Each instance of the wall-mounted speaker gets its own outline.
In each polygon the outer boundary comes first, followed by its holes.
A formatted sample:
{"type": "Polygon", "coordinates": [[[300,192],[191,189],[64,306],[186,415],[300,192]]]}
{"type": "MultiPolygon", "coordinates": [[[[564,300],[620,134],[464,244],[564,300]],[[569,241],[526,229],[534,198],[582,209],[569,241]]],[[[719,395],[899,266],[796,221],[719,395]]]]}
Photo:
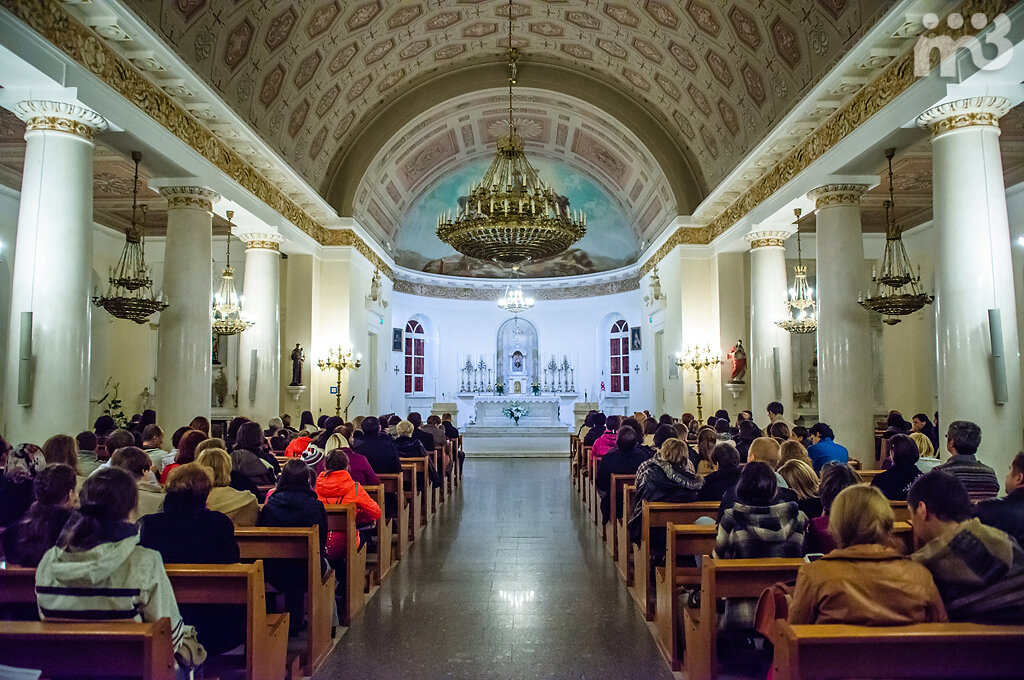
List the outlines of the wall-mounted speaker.
{"type": "Polygon", "coordinates": [[[994,402],[998,404],[1005,404],[1008,400],[1008,390],[1000,311],[996,309],[988,309],[988,316],[991,352],[992,356],[992,383],[994,402]]]}

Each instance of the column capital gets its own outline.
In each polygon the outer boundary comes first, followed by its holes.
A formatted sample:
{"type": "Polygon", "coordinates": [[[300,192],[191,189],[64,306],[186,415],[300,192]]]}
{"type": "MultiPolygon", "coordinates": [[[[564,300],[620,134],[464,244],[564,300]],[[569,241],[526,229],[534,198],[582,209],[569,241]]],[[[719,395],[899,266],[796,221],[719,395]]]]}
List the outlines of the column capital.
{"type": "Polygon", "coordinates": [[[280,251],[280,245],[285,239],[280,234],[272,232],[242,232],[234,234],[245,244],[246,251],[255,250],[261,250],[280,251]]]}
{"type": "Polygon", "coordinates": [[[107,121],[99,114],[83,106],[66,102],[47,100],[25,100],[14,104],[13,113],[27,124],[26,132],[39,131],[54,131],[68,133],[92,141],[95,133],[104,130],[108,127],[107,121]]]}
{"type": "Polygon", "coordinates": [[[743,237],[749,244],[751,250],[762,248],[784,248],[786,239],[793,233],[790,231],[779,229],[774,230],[763,230],[753,231],[747,234],[743,237]]]}
{"type": "Polygon", "coordinates": [[[1009,99],[999,96],[980,96],[941,103],[927,110],[917,118],[918,126],[930,129],[934,138],[944,133],[968,127],[999,128],[998,120],[1012,108],[1012,103],[1009,99]]]}
{"type": "Polygon", "coordinates": [[[158,191],[167,201],[169,210],[178,208],[203,210],[212,213],[214,204],[220,197],[215,191],[199,186],[179,185],[181,186],[164,186],[158,187],[158,191]]]}
{"type": "Polygon", "coordinates": [[[843,183],[823,185],[812,190],[807,194],[808,198],[815,201],[815,208],[819,210],[823,208],[844,205],[855,206],[859,205],[862,195],[870,189],[870,185],[862,184],[843,183]]]}

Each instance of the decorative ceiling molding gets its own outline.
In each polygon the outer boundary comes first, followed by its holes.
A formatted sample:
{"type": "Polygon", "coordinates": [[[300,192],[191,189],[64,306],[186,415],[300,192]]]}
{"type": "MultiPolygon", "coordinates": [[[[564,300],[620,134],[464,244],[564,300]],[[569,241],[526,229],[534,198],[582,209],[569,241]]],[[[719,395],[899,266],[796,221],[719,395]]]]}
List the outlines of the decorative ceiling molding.
{"type": "MultiPolygon", "coordinates": [[[[553,288],[524,288],[528,294],[537,300],[581,299],[614,294],[636,290],[640,287],[640,276],[633,276],[626,279],[603,283],[553,288]]],[[[487,288],[460,286],[445,286],[407,281],[399,278],[394,283],[394,292],[411,294],[420,297],[430,297],[461,300],[494,301],[500,296],[500,291],[487,288]]]]}

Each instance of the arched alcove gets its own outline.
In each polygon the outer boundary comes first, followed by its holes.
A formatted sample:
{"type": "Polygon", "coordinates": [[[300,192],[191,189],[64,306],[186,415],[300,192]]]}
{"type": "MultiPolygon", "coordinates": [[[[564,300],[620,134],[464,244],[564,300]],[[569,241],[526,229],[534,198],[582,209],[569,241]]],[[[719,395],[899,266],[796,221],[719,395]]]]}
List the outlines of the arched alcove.
{"type": "Polygon", "coordinates": [[[540,372],[540,358],[538,344],[538,334],[535,326],[527,320],[516,317],[507,320],[499,326],[496,336],[496,354],[495,358],[496,374],[496,382],[505,384],[507,394],[516,394],[513,384],[509,380],[521,382],[520,394],[529,394],[531,384],[539,382],[540,372]],[[522,366],[516,366],[517,353],[522,366]]]}

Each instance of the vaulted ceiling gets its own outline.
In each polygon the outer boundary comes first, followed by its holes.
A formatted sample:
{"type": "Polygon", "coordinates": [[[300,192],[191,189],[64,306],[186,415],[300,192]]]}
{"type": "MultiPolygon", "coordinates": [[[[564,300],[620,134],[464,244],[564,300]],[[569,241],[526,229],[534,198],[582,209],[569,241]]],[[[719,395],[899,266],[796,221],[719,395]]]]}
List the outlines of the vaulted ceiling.
{"type": "MultiPolygon", "coordinates": [[[[501,84],[508,4],[499,0],[364,1],[318,0],[125,0],[231,107],[342,214],[351,214],[356,189],[371,159],[400,128],[427,109],[451,97],[501,84]]],[[[690,211],[869,29],[890,4],[879,0],[694,0],[615,2],[601,0],[517,1],[512,5],[516,46],[524,53],[520,84],[571,93],[599,107],[644,140],[662,140],[651,148],[671,183],[679,212],[690,211]]]]}

